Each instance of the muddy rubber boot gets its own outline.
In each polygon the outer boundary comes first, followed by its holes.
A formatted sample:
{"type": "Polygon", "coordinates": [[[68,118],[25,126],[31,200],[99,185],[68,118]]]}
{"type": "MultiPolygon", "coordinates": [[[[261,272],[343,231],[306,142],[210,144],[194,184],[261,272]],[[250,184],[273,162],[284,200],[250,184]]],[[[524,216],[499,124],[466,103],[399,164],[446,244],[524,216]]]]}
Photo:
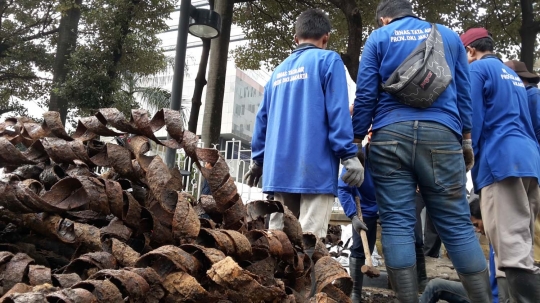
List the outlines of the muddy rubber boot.
{"type": "Polygon", "coordinates": [[[514,302],[510,300],[510,296],[508,282],[506,278],[501,277],[496,279],[497,281],[499,303],[507,303],[514,302]]]}
{"type": "Polygon", "coordinates": [[[486,270],[476,273],[472,274],[464,274],[458,273],[458,274],[471,302],[478,303],[490,303],[493,301],[492,296],[491,286],[490,285],[488,269],[484,269],[486,270]]]}
{"type": "Polygon", "coordinates": [[[404,303],[419,303],[418,292],[418,283],[417,276],[416,265],[410,266],[412,267],[398,269],[386,266],[388,275],[393,289],[399,302],[404,303]]]}
{"type": "Polygon", "coordinates": [[[419,293],[423,293],[429,281],[428,282],[426,267],[426,262],[422,247],[416,247],[416,263],[418,290],[419,293]]]}
{"type": "Polygon", "coordinates": [[[357,258],[349,257],[349,265],[350,275],[353,281],[353,289],[350,297],[353,303],[358,303],[362,302],[362,293],[363,279],[364,275],[361,271],[361,267],[365,264],[365,258],[357,258]]]}
{"type": "Polygon", "coordinates": [[[514,268],[506,268],[505,271],[507,280],[509,287],[509,291],[511,298],[517,302],[522,303],[536,303],[540,302],[540,275],[531,273],[526,270],[514,268]]]}

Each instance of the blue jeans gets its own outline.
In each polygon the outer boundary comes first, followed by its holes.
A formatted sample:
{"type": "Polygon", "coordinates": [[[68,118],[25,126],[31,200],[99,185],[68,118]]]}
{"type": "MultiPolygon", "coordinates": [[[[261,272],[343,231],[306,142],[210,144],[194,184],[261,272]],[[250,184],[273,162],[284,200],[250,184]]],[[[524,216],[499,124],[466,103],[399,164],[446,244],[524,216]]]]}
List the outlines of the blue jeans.
{"type": "Polygon", "coordinates": [[[461,282],[452,281],[440,279],[437,278],[430,281],[426,286],[425,290],[420,298],[420,303],[432,303],[439,302],[439,300],[444,300],[450,303],[470,303],[467,293],[461,282]]]}
{"type": "Polygon", "coordinates": [[[414,228],[416,221],[416,208],[415,197],[418,184],[428,212],[446,248],[456,270],[464,275],[483,271],[487,266],[485,258],[475,234],[470,218],[470,213],[466,195],[466,182],[465,167],[460,140],[451,130],[440,124],[429,122],[409,121],[389,125],[374,132],[368,155],[369,167],[374,181],[382,228],[382,243],[386,264],[390,267],[399,269],[413,266],[416,261],[414,228]]]}

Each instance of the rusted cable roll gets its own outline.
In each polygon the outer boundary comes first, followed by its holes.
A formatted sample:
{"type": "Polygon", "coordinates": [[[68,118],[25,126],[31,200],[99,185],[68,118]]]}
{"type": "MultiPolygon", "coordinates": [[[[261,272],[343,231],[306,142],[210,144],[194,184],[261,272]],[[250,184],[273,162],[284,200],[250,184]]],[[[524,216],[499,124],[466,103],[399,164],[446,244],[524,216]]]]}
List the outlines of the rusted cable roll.
{"type": "Polygon", "coordinates": [[[259,278],[261,285],[266,286],[273,286],[278,285],[274,277],[275,270],[278,261],[273,257],[269,255],[268,257],[261,260],[255,261],[243,261],[238,264],[246,270],[255,275],[259,278]]]}
{"type": "Polygon", "coordinates": [[[297,246],[303,248],[302,234],[303,235],[301,226],[298,220],[290,210],[284,205],[284,209],[283,222],[284,224],[283,231],[287,236],[293,246],[297,246]]]}
{"type": "Polygon", "coordinates": [[[173,238],[173,234],[170,228],[165,227],[161,222],[162,222],[159,218],[155,217],[153,213],[148,210],[143,208],[141,212],[141,219],[140,224],[139,233],[146,233],[150,234],[150,246],[156,247],[170,244],[174,242],[173,238]]]}
{"type": "Polygon", "coordinates": [[[61,179],[67,176],[65,172],[60,166],[56,165],[51,165],[53,166],[48,166],[43,170],[39,176],[39,179],[43,184],[48,191],[55,183],[56,183],[61,179]]]}
{"type": "Polygon", "coordinates": [[[223,212],[217,204],[214,198],[210,195],[201,195],[199,201],[199,203],[203,209],[205,213],[211,217],[213,221],[218,222],[222,222],[223,216],[223,212]]]}
{"type": "Polygon", "coordinates": [[[219,156],[217,160],[212,159],[208,161],[199,155],[200,149],[197,150],[199,159],[207,162],[205,166],[201,167],[201,171],[206,180],[207,180],[211,190],[213,192],[220,188],[230,177],[228,165],[223,157],[219,156]]]}
{"type": "Polygon", "coordinates": [[[11,295],[4,298],[3,303],[26,303],[30,302],[37,303],[47,303],[47,301],[44,293],[40,292],[28,292],[26,293],[17,293],[11,294],[11,295]]]}
{"type": "Polygon", "coordinates": [[[24,165],[20,166],[16,169],[12,173],[22,179],[39,179],[40,174],[43,172],[44,168],[45,165],[40,163],[41,164],[35,165],[24,165]]]}
{"type": "Polygon", "coordinates": [[[125,270],[101,270],[89,278],[95,280],[108,280],[112,282],[120,291],[124,300],[129,299],[130,302],[137,303],[143,303],[147,292],[149,291],[150,287],[144,278],[133,272],[125,270]]]}
{"type": "Polygon", "coordinates": [[[231,255],[235,254],[235,247],[232,239],[227,235],[223,233],[218,230],[205,229],[201,229],[199,235],[197,239],[197,244],[207,247],[215,248],[220,250],[226,254],[224,255],[231,255]]]}
{"type": "Polygon", "coordinates": [[[252,252],[251,245],[248,239],[242,234],[233,230],[228,230],[224,229],[219,231],[225,234],[231,238],[235,249],[234,256],[240,260],[250,259],[252,256],[252,252]]]}
{"type": "Polygon", "coordinates": [[[127,226],[133,229],[137,229],[139,227],[139,223],[141,218],[141,214],[142,208],[140,205],[130,193],[123,191],[123,205],[122,220],[125,224],[127,226]]]}
{"type": "Polygon", "coordinates": [[[163,286],[167,291],[167,296],[163,300],[163,302],[168,303],[178,302],[179,298],[183,298],[183,302],[214,302],[217,300],[210,300],[210,294],[200,285],[196,279],[187,273],[183,272],[176,272],[170,274],[166,276],[163,282],[163,286]]]}
{"type": "Polygon", "coordinates": [[[350,302],[348,295],[352,291],[353,281],[347,272],[338,261],[329,256],[325,256],[318,260],[314,267],[316,282],[317,292],[324,292],[339,302],[350,302]]]}
{"type": "Polygon", "coordinates": [[[56,163],[78,164],[83,163],[89,165],[93,165],[93,164],[88,157],[85,147],[82,142],[77,140],[73,141],[67,141],[63,139],[51,137],[40,139],[45,151],[50,158],[56,163]]]}
{"type": "Polygon", "coordinates": [[[27,255],[23,253],[16,253],[11,259],[5,266],[4,272],[0,273],[0,278],[3,282],[3,291],[6,292],[8,291],[16,284],[23,281],[28,271],[28,266],[34,263],[34,260],[27,255]]]}
{"type": "Polygon", "coordinates": [[[166,293],[162,285],[163,278],[158,275],[151,267],[147,267],[145,268],[125,268],[125,269],[133,272],[144,278],[148,284],[149,284],[150,288],[146,295],[146,303],[157,303],[161,302],[161,299],[165,297],[166,293]]]}
{"type": "Polygon", "coordinates": [[[270,234],[265,231],[259,230],[250,230],[246,235],[246,237],[251,244],[254,255],[260,255],[265,257],[265,255],[260,253],[263,251],[268,252],[272,256],[276,258],[281,258],[283,254],[283,249],[282,245],[277,237],[271,237],[270,234]]]}
{"type": "Polygon", "coordinates": [[[173,217],[172,226],[172,231],[175,242],[180,244],[193,243],[196,239],[199,234],[200,228],[200,222],[197,215],[194,210],[190,202],[193,198],[188,194],[184,192],[178,192],[178,197],[173,217]]]}
{"type": "Polygon", "coordinates": [[[40,265],[30,265],[28,271],[28,278],[30,285],[37,286],[37,285],[48,284],[52,284],[51,275],[51,269],[47,267],[40,265]]]}
{"type": "Polygon", "coordinates": [[[81,288],[75,289],[63,289],[59,291],[51,293],[46,295],[47,302],[52,303],[96,303],[98,302],[95,296],[89,291],[81,288]]]}
{"type": "Polygon", "coordinates": [[[287,296],[283,288],[275,286],[265,287],[258,283],[255,276],[247,271],[242,269],[231,257],[226,257],[226,258],[214,264],[208,272],[208,276],[217,284],[230,289],[241,292],[245,301],[258,302],[277,301],[275,300],[283,299],[287,296]]]}
{"type": "Polygon", "coordinates": [[[34,211],[19,200],[16,195],[16,183],[14,185],[0,181],[0,195],[3,197],[0,200],[0,206],[14,213],[21,214],[29,213],[33,213],[34,211]]]}
{"type": "Polygon", "coordinates": [[[105,251],[113,255],[119,264],[123,267],[131,267],[135,265],[137,260],[141,255],[126,244],[114,238],[108,238],[103,243],[104,252],[105,251]]]}
{"type": "Polygon", "coordinates": [[[0,267],[5,264],[9,262],[14,256],[14,254],[8,251],[0,251],[0,267]]]}
{"type": "Polygon", "coordinates": [[[74,285],[82,280],[80,276],[75,273],[72,273],[68,274],[53,274],[51,278],[52,280],[52,285],[56,287],[64,288],[68,288],[74,285]]]}
{"type": "Polygon", "coordinates": [[[82,288],[92,293],[95,297],[99,303],[124,303],[120,290],[111,282],[107,280],[86,280],[78,283],[72,286],[72,289],[82,288]]]}
{"type": "Polygon", "coordinates": [[[21,152],[10,142],[6,139],[0,136],[0,168],[5,167],[17,167],[21,165],[28,164],[36,164],[36,161],[27,158],[26,155],[21,152]]]}
{"type": "Polygon", "coordinates": [[[96,135],[103,136],[118,136],[123,133],[116,132],[106,127],[106,121],[102,120],[100,122],[100,117],[96,116],[92,116],[90,117],[86,117],[80,118],[76,130],[72,137],[82,141],[87,141],[93,139],[96,135]]]}
{"type": "Polygon", "coordinates": [[[158,218],[158,219],[163,226],[169,229],[172,229],[173,213],[171,213],[163,209],[163,208],[158,200],[154,198],[153,193],[152,195],[149,191],[149,196],[147,200],[147,205],[148,210],[152,213],[154,217],[158,218]]]}
{"type": "Polygon", "coordinates": [[[164,277],[174,271],[183,271],[192,274],[197,272],[201,266],[198,260],[190,254],[175,246],[171,245],[167,245],[154,250],[140,257],[136,263],[136,267],[152,267],[160,276],[164,277]]]}
{"type": "Polygon", "coordinates": [[[256,200],[258,201],[253,201],[246,204],[246,215],[247,213],[246,219],[248,222],[253,221],[270,214],[275,213],[283,213],[284,209],[283,205],[280,201],[272,200],[256,200]]]}
{"type": "Polygon", "coordinates": [[[39,195],[43,190],[43,185],[39,181],[31,179],[18,182],[15,185],[15,194],[18,200],[22,202],[27,207],[33,210],[33,212],[45,212],[43,211],[54,213],[62,212],[62,210],[55,206],[48,203],[42,199],[39,195]]]}
{"type": "Polygon", "coordinates": [[[87,190],[79,179],[70,177],[68,177],[60,180],[51,187],[49,191],[45,192],[41,197],[47,203],[63,211],[71,210],[88,209],[90,206],[90,198],[88,195],[87,190]]]}
{"type": "Polygon", "coordinates": [[[60,113],[55,111],[48,111],[43,114],[44,121],[41,127],[50,131],[50,133],[57,137],[68,141],[73,140],[67,133],[61,119],[60,113]]]}
{"type": "Polygon", "coordinates": [[[185,244],[180,246],[180,248],[192,255],[198,260],[200,261],[201,265],[198,272],[193,274],[202,285],[207,278],[206,274],[207,270],[211,268],[212,265],[222,260],[226,257],[224,253],[217,249],[212,248],[208,248],[203,246],[192,244],[185,244]]]}
{"type": "Polygon", "coordinates": [[[105,181],[97,178],[92,177],[80,176],[75,177],[80,181],[86,192],[88,196],[89,200],[89,209],[93,210],[93,211],[107,215],[111,213],[110,211],[108,199],[105,189],[105,181]]]}
{"type": "Polygon", "coordinates": [[[133,182],[127,179],[119,179],[115,181],[118,182],[121,186],[123,190],[128,192],[129,193],[138,201],[141,206],[145,205],[146,195],[147,194],[146,189],[139,185],[135,184],[135,182],[133,182]]]}
{"type": "Polygon", "coordinates": [[[63,272],[65,274],[75,273],[80,276],[83,280],[87,278],[96,272],[100,270],[107,269],[116,269],[117,265],[117,261],[110,253],[104,252],[97,252],[85,254],[74,260],[67,265],[63,272]]]}
{"type": "Polygon", "coordinates": [[[237,230],[237,231],[248,225],[247,224],[246,219],[246,208],[242,201],[241,197],[237,196],[238,199],[236,201],[232,206],[225,211],[223,217],[224,229],[237,230]]]}
{"type": "Polygon", "coordinates": [[[235,184],[233,179],[229,177],[224,184],[217,189],[212,191],[213,196],[220,210],[225,210],[229,208],[238,200],[238,196],[236,184],[235,184]]]}

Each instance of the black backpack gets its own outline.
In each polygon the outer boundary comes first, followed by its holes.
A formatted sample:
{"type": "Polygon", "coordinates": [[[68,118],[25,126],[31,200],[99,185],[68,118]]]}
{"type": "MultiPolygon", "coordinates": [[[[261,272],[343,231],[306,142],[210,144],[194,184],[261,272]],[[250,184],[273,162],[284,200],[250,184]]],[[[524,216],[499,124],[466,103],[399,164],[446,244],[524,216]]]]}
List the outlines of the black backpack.
{"type": "Polygon", "coordinates": [[[444,46],[442,37],[435,24],[432,24],[432,28],[429,36],[399,65],[386,82],[382,84],[382,89],[397,98],[401,103],[418,108],[426,108],[432,105],[448,86],[452,80],[452,74],[445,58],[444,46]]]}

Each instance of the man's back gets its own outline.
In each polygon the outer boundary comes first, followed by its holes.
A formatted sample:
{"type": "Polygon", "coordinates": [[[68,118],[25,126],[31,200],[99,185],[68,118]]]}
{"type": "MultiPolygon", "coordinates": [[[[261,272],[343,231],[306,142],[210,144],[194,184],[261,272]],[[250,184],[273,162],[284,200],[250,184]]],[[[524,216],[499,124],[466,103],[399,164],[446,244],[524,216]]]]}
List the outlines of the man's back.
{"type": "Polygon", "coordinates": [[[474,122],[472,138],[475,152],[476,164],[473,168],[473,178],[475,190],[479,190],[485,186],[508,177],[533,177],[538,178],[540,171],[540,159],[539,148],[533,128],[530,115],[526,89],[517,74],[505,65],[495,56],[491,55],[483,59],[471,63],[471,80],[474,122]]]}
{"type": "MultiPolygon", "coordinates": [[[[393,21],[389,24],[373,32],[366,43],[365,50],[363,54],[357,83],[361,83],[358,87],[357,93],[358,107],[374,98],[378,98],[373,124],[375,130],[392,123],[416,120],[438,122],[452,129],[457,134],[461,136],[463,129],[470,129],[470,99],[468,95],[468,66],[464,50],[456,33],[441,25],[436,25],[443,38],[446,60],[450,68],[453,79],[449,86],[429,108],[423,109],[414,108],[403,104],[390,94],[377,89],[379,84],[385,82],[394,71],[417,46],[428,37],[431,31],[431,24],[427,22],[414,17],[405,17],[393,21]],[[369,76],[374,73],[379,77],[369,76]],[[365,81],[367,77],[371,81],[365,81]]],[[[360,117],[354,116],[355,135],[361,133],[360,128],[365,128],[368,122],[365,116],[360,117]]]]}
{"type": "MultiPolygon", "coordinates": [[[[267,120],[264,139],[256,142],[265,142],[264,151],[264,167],[263,190],[296,193],[316,193],[337,194],[337,174],[339,166],[339,159],[354,155],[356,148],[351,144],[353,137],[348,110],[348,98],[344,65],[337,53],[320,49],[310,45],[302,45],[277,67],[265,88],[264,99],[259,110],[265,113],[267,120]]],[[[261,158],[261,147],[255,143],[253,159],[257,161],[261,158]]],[[[261,132],[257,128],[254,136],[261,132]]],[[[256,126],[265,124],[257,122],[256,126]]]]}

